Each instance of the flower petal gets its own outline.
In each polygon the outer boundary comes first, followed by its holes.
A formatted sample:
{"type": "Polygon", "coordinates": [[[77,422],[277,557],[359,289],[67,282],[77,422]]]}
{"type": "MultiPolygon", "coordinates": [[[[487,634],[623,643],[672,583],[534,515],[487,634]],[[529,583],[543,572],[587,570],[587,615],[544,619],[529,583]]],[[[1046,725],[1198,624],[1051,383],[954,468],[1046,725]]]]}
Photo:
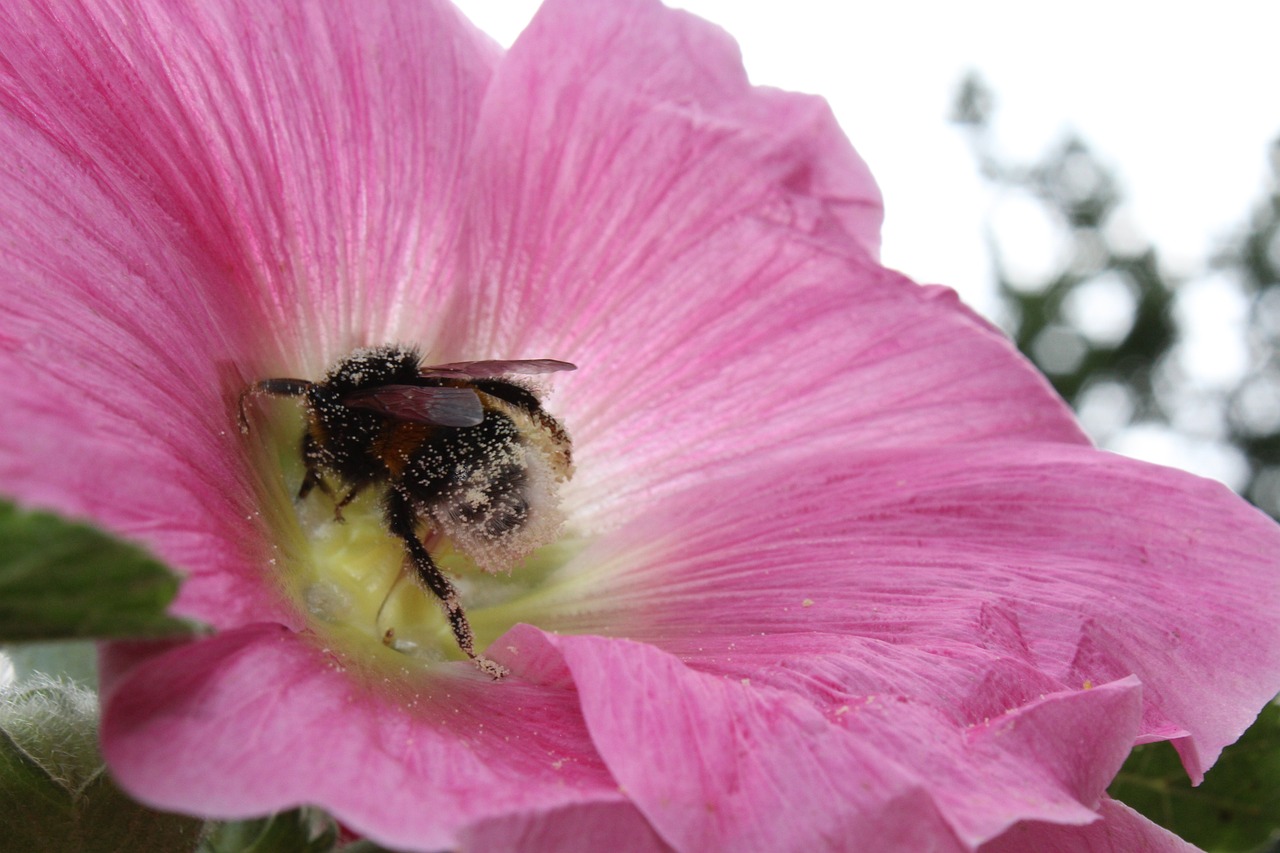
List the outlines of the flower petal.
{"type": "Polygon", "coordinates": [[[725,460],[806,447],[946,442],[1011,437],[1076,442],[1084,440],[1062,402],[1004,338],[961,306],[949,290],[923,289],[877,266],[866,250],[878,213],[878,195],[866,170],[819,99],[749,87],[735,47],[722,30],[648,0],[603,3],[556,0],[547,4],[501,65],[483,105],[466,208],[463,267],[446,348],[469,357],[555,357],[574,361],[581,369],[559,381],[553,411],[564,416],[581,464],[568,501],[581,521],[602,527],[618,522],[609,509],[639,498],[653,499],[700,478],[725,460]]]}
{"type": "Polygon", "coordinates": [[[337,655],[292,632],[273,626],[250,626],[171,650],[123,670],[109,662],[106,669],[114,678],[105,698],[103,746],[113,774],[132,795],[156,807],[189,811],[196,803],[204,815],[217,818],[246,817],[308,803],[324,806],[349,828],[398,849],[431,850],[454,846],[464,831],[486,834],[485,820],[526,827],[537,836],[543,832],[530,824],[537,815],[568,807],[581,825],[599,827],[602,818],[590,808],[597,805],[626,820],[613,806],[625,802],[586,734],[572,690],[507,681],[496,683],[461,663],[414,679],[352,670],[337,655]]]}
{"type": "Polygon", "coordinates": [[[522,853],[561,853],[568,850],[605,851],[612,853],[668,853],[671,849],[654,831],[637,809],[628,802],[602,802],[569,806],[542,813],[529,813],[487,820],[471,825],[462,832],[456,849],[463,851],[518,851],[522,853]]]}
{"type": "Polygon", "coordinates": [[[221,3],[81,2],[52,6],[18,1],[0,6],[0,211],[7,233],[0,245],[0,392],[0,482],[21,500],[91,517],[120,533],[145,540],[167,560],[194,573],[179,602],[178,611],[223,625],[283,616],[254,576],[264,557],[262,540],[244,536],[252,492],[234,419],[235,394],[264,370],[313,376],[349,346],[395,335],[410,303],[438,319],[427,296],[454,211],[457,177],[497,49],[445,2],[335,2],[304,6],[244,0],[221,3]]]}
{"type": "Polygon", "coordinates": [[[918,849],[940,843],[947,849],[969,849],[1027,817],[1082,824],[1095,818],[1090,808],[1122,762],[1138,726],[1141,693],[1133,679],[1087,692],[1051,696],[964,732],[924,723],[925,710],[890,701],[880,708],[821,709],[793,692],[695,670],[651,646],[590,636],[559,637],[521,626],[506,635],[504,661],[523,676],[522,657],[548,645],[559,651],[577,688],[590,735],[621,787],[671,845],[681,850],[807,850],[875,846],[879,849],[918,849]]]}
{"type": "Polygon", "coordinates": [[[699,668],[799,691],[828,708],[871,696],[902,696],[950,714],[956,725],[972,725],[1050,692],[1084,690],[1136,674],[1144,689],[1140,740],[1173,739],[1194,781],[1252,721],[1258,709],[1280,690],[1280,587],[1276,573],[1280,528],[1215,482],[1080,447],[1023,444],[834,454],[779,472],[761,472],[688,491],[583,552],[565,574],[575,580],[562,589],[576,600],[540,626],[564,632],[615,634],[660,646],[699,668]]]}
{"type": "MultiPolygon", "coordinates": [[[[266,355],[289,356],[294,368],[323,366],[356,344],[393,339],[397,311],[408,301],[430,311],[429,288],[454,211],[455,184],[489,73],[500,52],[447,2],[336,2],[300,7],[250,0],[203,4],[84,0],[74,9],[5,4],[11,119],[40,128],[64,153],[54,168],[83,170],[108,187],[124,208],[112,219],[132,221],[164,244],[184,236],[210,258],[203,286],[233,293],[257,310],[250,317],[266,355]]],[[[177,282],[161,277],[151,284],[163,292],[177,282]]]]}
{"type": "Polygon", "coordinates": [[[982,847],[980,853],[1021,853],[1032,850],[1042,853],[1190,853],[1200,850],[1143,817],[1122,803],[1104,797],[1098,808],[1103,820],[1084,826],[1064,826],[1030,822],[1016,826],[999,838],[982,847]]]}

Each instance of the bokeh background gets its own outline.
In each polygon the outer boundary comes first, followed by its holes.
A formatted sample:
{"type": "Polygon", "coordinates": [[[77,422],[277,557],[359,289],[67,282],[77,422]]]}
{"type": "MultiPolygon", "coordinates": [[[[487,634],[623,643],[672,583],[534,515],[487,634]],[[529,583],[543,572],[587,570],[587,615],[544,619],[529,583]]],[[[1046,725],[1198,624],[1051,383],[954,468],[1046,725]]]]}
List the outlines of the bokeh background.
{"type": "MultiPolygon", "coordinates": [[[[1148,2],[910,2],[869,4],[810,0],[689,0],[673,3],[721,25],[739,41],[753,82],[823,95],[880,182],[886,201],[883,261],[920,281],[950,285],[1012,336],[1079,412],[1086,429],[1102,447],[1217,478],[1280,518],[1280,307],[1277,173],[1280,169],[1280,68],[1275,52],[1280,6],[1275,0],[1194,6],[1148,2]]],[[[508,45],[536,10],[536,0],[463,0],[461,7],[483,28],[508,45]]]]}

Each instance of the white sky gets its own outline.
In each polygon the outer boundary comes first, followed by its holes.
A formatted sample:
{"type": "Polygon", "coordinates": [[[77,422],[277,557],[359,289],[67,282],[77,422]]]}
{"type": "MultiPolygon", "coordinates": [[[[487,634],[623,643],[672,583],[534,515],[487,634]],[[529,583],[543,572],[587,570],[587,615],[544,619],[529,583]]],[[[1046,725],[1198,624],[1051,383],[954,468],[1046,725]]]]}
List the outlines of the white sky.
{"type": "MultiPolygon", "coordinates": [[[[848,3],[837,0],[686,0],[675,3],[723,26],[739,41],[753,82],[824,95],[879,180],[887,202],[883,260],[922,281],[950,284],[984,310],[991,276],[980,224],[990,203],[959,131],[946,122],[958,82],[967,70],[977,68],[998,96],[997,133],[1008,153],[1032,158],[1066,128],[1076,128],[1104,160],[1117,166],[1128,192],[1136,225],[1174,262],[1198,260],[1245,215],[1267,176],[1267,144],[1280,133],[1280,0],[1199,4],[1081,0],[1049,4],[1008,0],[848,3]]],[[[463,11],[498,40],[509,45],[536,9],[534,0],[461,0],[463,11]]]]}

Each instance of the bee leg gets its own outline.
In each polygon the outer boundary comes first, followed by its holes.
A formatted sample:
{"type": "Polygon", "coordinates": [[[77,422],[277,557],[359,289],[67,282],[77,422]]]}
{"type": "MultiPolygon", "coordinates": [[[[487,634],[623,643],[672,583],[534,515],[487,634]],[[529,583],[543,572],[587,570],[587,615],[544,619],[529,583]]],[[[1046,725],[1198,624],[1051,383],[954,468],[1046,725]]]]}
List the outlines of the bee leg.
{"type": "Polygon", "coordinates": [[[509,674],[506,668],[476,653],[474,646],[474,635],[465,615],[455,586],[435,564],[416,532],[416,514],[411,500],[394,486],[388,490],[384,509],[386,521],[391,532],[404,542],[418,582],[440,600],[454,637],[459,647],[479,669],[497,679],[509,674]]]}
{"type": "MultiPolygon", "coordinates": [[[[302,439],[302,455],[305,468],[305,473],[297,494],[297,500],[302,501],[309,495],[314,488],[318,487],[322,493],[331,499],[335,497],[331,488],[319,473],[318,449],[310,432],[305,432],[302,439]]],[[[334,518],[338,521],[342,521],[341,512],[336,509],[334,518]]],[[[348,498],[339,506],[343,506],[348,502],[348,498]]]]}
{"type": "MultiPolygon", "coordinates": [[[[308,468],[305,474],[297,494],[297,501],[305,500],[312,490],[317,487],[328,498],[335,499],[336,497],[332,489],[328,484],[314,469],[308,468]]],[[[335,504],[335,510],[334,517],[336,522],[345,522],[341,512],[341,507],[346,505],[353,496],[349,495],[341,503],[335,504]]]]}
{"type": "Polygon", "coordinates": [[[342,513],[342,509],[352,502],[360,493],[365,486],[361,485],[352,488],[343,498],[335,503],[334,510],[334,519],[338,522],[345,522],[342,513]]]}
{"type": "Polygon", "coordinates": [[[305,474],[297,494],[297,500],[300,501],[304,500],[316,486],[320,487],[322,492],[329,493],[330,491],[327,485],[318,475],[314,470],[308,468],[305,474]]]}

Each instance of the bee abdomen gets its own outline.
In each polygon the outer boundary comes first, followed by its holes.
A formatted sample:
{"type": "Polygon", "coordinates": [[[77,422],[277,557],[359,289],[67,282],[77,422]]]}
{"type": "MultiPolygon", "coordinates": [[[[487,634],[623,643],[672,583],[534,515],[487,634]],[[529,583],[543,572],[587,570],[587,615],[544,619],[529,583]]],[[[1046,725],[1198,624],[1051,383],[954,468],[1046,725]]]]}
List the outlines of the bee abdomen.
{"type": "Polygon", "coordinates": [[[370,447],[371,455],[379,459],[392,477],[399,477],[420,452],[432,433],[439,430],[429,425],[415,422],[387,420],[370,447]]]}
{"type": "Polygon", "coordinates": [[[549,540],[561,522],[555,499],[553,467],[541,452],[523,439],[520,428],[512,419],[524,414],[487,409],[484,422],[474,427],[442,431],[420,448],[400,477],[400,482],[434,524],[480,567],[490,571],[509,570],[533,549],[549,540]]]}

